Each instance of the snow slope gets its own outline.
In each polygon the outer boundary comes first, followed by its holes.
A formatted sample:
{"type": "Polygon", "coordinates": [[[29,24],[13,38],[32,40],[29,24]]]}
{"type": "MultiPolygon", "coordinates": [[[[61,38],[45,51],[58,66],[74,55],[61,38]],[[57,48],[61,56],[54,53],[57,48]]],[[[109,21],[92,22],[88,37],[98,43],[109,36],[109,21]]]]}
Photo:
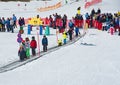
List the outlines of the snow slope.
{"type": "MultiPolygon", "coordinates": [[[[32,62],[13,70],[8,72],[2,73],[0,75],[0,85],[120,85],[120,81],[119,83],[120,77],[120,59],[119,55],[120,41],[119,36],[115,35],[113,35],[113,36],[106,32],[99,31],[95,29],[89,29],[86,36],[74,44],[71,45],[66,47],[61,48],[61,49],[46,55],[32,62]],[[89,45],[83,45],[79,44],[82,42],[84,43],[91,44],[89,45]],[[93,46],[91,46],[92,43],[93,46]]],[[[0,39],[2,40],[0,43],[0,58],[0,65],[3,65],[9,62],[19,59],[17,55],[17,51],[19,44],[16,42],[18,29],[16,29],[14,34],[10,33],[0,33],[0,39]]],[[[43,14],[48,15],[48,14],[57,12],[61,14],[68,13],[69,17],[73,17],[76,12],[76,9],[79,4],[80,3],[72,3],[74,4],[64,6],[64,7],[54,10],[46,12],[40,13],[43,14]],[[67,8],[68,10],[65,9],[67,8]],[[67,11],[70,10],[69,12],[67,11]]],[[[94,6],[97,10],[97,6],[102,8],[102,12],[117,12],[119,9],[119,2],[118,0],[114,0],[114,2],[106,0],[103,0],[103,3],[94,6]]],[[[54,30],[51,30],[52,35],[48,37],[50,46],[52,46],[56,45],[56,39],[54,30]]],[[[37,40],[36,32],[38,31],[34,30],[32,34],[33,35],[28,36],[26,31],[25,30],[26,33],[22,36],[25,37],[27,36],[30,37],[35,34],[37,40]]],[[[84,11],[82,7],[81,13],[83,14],[93,8],[93,6],[85,10],[84,11]]],[[[22,14],[21,14],[16,11],[17,16],[21,16],[23,15],[27,16],[27,12],[22,14]]],[[[36,13],[30,14],[32,13],[28,13],[29,16],[36,15],[36,13]]],[[[8,15],[11,16],[12,13],[8,15]]],[[[83,5],[82,2],[81,5],[83,5]]]]}
{"type": "Polygon", "coordinates": [[[120,65],[119,59],[120,61],[119,53],[120,43],[119,45],[120,39],[119,41],[119,36],[114,35],[112,36],[109,34],[108,33],[95,30],[91,29],[93,30],[89,30],[88,34],[82,39],[82,42],[90,43],[96,45],[94,46],[88,46],[80,45],[81,41],[81,40],[70,46],[69,46],[62,48],[59,50],[52,53],[48,54],[41,58],[25,65],[26,66],[23,66],[8,72],[0,74],[0,81],[1,85],[34,85],[41,85],[39,84],[48,85],[52,85],[50,84],[59,85],[105,85],[119,85],[120,83],[119,81],[120,77],[120,68],[119,63],[120,65]]]}

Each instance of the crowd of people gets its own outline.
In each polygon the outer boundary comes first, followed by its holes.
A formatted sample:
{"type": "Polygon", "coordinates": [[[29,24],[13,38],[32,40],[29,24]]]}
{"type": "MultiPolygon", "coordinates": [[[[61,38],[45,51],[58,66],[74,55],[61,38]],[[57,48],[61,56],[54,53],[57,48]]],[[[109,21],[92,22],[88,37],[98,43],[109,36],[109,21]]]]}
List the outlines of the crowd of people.
{"type": "Polygon", "coordinates": [[[101,11],[99,8],[96,13],[95,11],[94,8],[89,15],[88,13],[85,14],[86,22],[88,25],[88,27],[91,27],[89,28],[93,27],[98,29],[99,30],[104,30],[102,31],[106,30],[106,31],[110,30],[110,27],[113,27],[114,28],[114,32],[118,32],[118,35],[120,35],[120,12],[114,13],[115,14],[109,13],[101,13],[101,11]]]}
{"type": "MultiPolygon", "coordinates": [[[[96,11],[93,9],[92,9],[90,14],[88,13],[85,14],[85,18],[84,20],[83,16],[80,11],[81,9],[81,7],[79,7],[78,6],[76,15],[69,20],[68,19],[66,14],[62,15],[56,13],[52,15],[49,15],[49,17],[46,17],[44,23],[45,26],[48,26],[54,29],[58,29],[59,33],[62,33],[63,37],[63,43],[66,44],[66,39],[68,36],[69,40],[71,40],[73,39],[73,35],[75,35],[77,37],[80,33],[79,29],[86,27],[83,25],[87,24],[87,28],[98,28],[96,29],[105,31],[104,30],[108,31],[111,28],[109,27],[113,27],[115,32],[118,32],[118,35],[120,35],[120,12],[112,14],[113,13],[101,13],[101,9],[99,7],[97,11],[96,11]]],[[[25,21],[23,17],[20,17],[17,21],[17,18],[14,13],[12,17],[13,18],[7,18],[6,21],[4,17],[0,18],[0,32],[3,32],[8,31],[6,32],[12,31],[10,32],[14,33],[14,28],[17,28],[17,24],[20,27],[25,25],[25,21]]],[[[23,40],[18,53],[20,57],[20,60],[24,60],[25,59],[30,58],[30,47],[32,51],[33,52],[31,52],[34,57],[36,55],[36,51],[35,50],[37,47],[37,43],[34,36],[33,35],[31,42],[28,37],[24,40],[23,40]]],[[[45,52],[47,51],[48,41],[48,40],[45,34],[42,39],[43,51],[45,52]]],[[[59,40],[58,38],[58,45],[61,46],[62,44],[62,40],[59,40]]]]}
{"type": "Polygon", "coordinates": [[[7,32],[5,31],[14,33],[14,29],[17,28],[17,25],[22,26],[26,25],[25,24],[25,22],[24,17],[20,17],[18,20],[15,14],[13,14],[12,17],[6,18],[6,20],[3,16],[2,19],[0,16],[0,32],[7,32]]]}
{"type": "Polygon", "coordinates": [[[4,17],[0,18],[0,32],[5,32],[7,29],[7,32],[12,31],[10,32],[14,33],[14,28],[17,27],[16,23],[17,21],[17,19],[14,13],[13,16],[9,18],[5,19],[4,17]]]}
{"type": "MultiPolygon", "coordinates": [[[[18,53],[19,58],[20,56],[20,61],[23,61],[30,58],[31,57],[30,54],[30,48],[31,50],[32,56],[36,56],[36,54],[37,42],[34,36],[32,36],[31,42],[30,40],[27,36],[24,41],[23,39],[22,42],[19,48],[18,53]]],[[[48,40],[45,34],[42,39],[43,51],[43,52],[47,52],[48,40]]]]}

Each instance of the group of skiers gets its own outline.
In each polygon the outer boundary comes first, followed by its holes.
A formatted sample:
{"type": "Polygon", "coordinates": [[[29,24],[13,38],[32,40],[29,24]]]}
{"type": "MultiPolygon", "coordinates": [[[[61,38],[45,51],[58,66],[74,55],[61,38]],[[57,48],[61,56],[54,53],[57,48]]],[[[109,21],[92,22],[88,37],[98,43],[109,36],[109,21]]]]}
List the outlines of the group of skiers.
{"type": "Polygon", "coordinates": [[[86,21],[86,23],[89,25],[87,26],[91,28],[92,27],[99,29],[97,30],[102,30],[105,31],[103,30],[109,31],[111,27],[115,30],[113,31],[116,32],[118,31],[118,35],[120,35],[120,12],[112,14],[113,13],[101,13],[101,9],[100,11],[99,7],[96,13],[94,9],[92,10],[90,16],[87,12],[85,15],[86,21]]]}
{"type": "Polygon", "coordinates": [[[25,26],[25,21],[24,17],[19,17],[18,22],[18,24],[21,28],[21,26],[25,26]]]}
{"type": "MultiPolygon", "coordinates": [[[[23,60],[28,59],[30,58],[30,46],[32,49],[33,52],[32,53],[33,53],[33,55],[35,55],[35,49],[37,47],[37,44],[36,41],[34,40],[34,43],[33,40],[30,42],[29,38],[28,37],[27,38],[25,38],[25,40],[22,40],[22,42],[18,51],[18,55],[19,55],[20,59],[22,62],[23,60]],[[32,43],[32,44],[31,44],[32,43]]],[[[34,37],[32,37],[34,39],[34,37]]]]}
{"type": "MultiPolygon", "coordinates": [[[[71,40],[73,39],[74,30],[75,32],[75,33],[76,38],[79,34],[79,28],[83,27],[83,18],[81,14],[76,14],[75,18],[74,18],[70,20],[69,19],[68,25],[68,29],[67,26],[67,17],[65,14],[62,19],[61,16],[56,13],[55,16],[53,13],[54,18],[55,18],[54,20],[50,19],[48,21],[50,22],[45,22],[45,24],[50,26],[54,28],[55,29],[59,29],[59,33],[62,33],[63,40],[63,44],[66,44],[66,40],[68,36],[70,41],[71,40]],[[68,30],[65,29],[67,28],[68,30]]],[[[20,56],[20,60],[22,61],[28,58],[30,58],[30,49],[31,47],[32,55],[34,56],[36,55],[36,51],[35,50],[37,47],[37,43],[34,36],[33,38],[32,36],[32,40],[30,42],[29,38],[27,38],[24,40],[23,40],[18,52],[19,56],[20,56]]],[[[43,51],[46,52],[47,50],[48,43],[48,39],[47,39],[46,35],[43,35],[42,43],[43,47],[43,51]]],[[[58,38],[58,46],[61,46],[62,44],[62,40],[59,40],[58,38]]]]}
{"type": "Polygon", "coordinates": [[[20,17],[18,20],[15,14],[13,14],[12,17],[5,19],[4,17],[0,18],[0,32],[7,32],[5,31],[14,33],[14,29],[17,28],[17,25],[21,26],[25,26],[25,22],[24,17],[20,17]]]}
{"type": "MultiPolygon", "coordinates": [[[[64,32],[62,31],[66,28],[67,22],[67,15],[65,13],[63,16],[59,15],[56,13],[54,14],[49,16],[49,18],[46,18],[45,21],[49,22],[47,23],[49,26],[54,28],[54,29],[58,28],[60,32],[64,32]],[[46,21],[46,19],[47,19],[47,20],[46,21]]],[[[45,24],[46,24],[46,23],[45,22],[45,24]]]]}
{"type": "MultiPolygon", "coordinates": [[[[32,36],[32,40],[30,42],[30,40],[27,36],[24,41],[23,39],[22,42],[20,45],[18,52],[18,56],[19,56],[21,61],[23,61],[30,58],[30,48],[31,50],[32,56],[36,56],[36,54],[37,42],[34,36],[32,36]]],[[[47,52],[48,40],[45,34],[42,39],[43,51],[46,52],[47,52]]]]}
{"type": "MultiPolygon", "coordinates": [[[[101,9],[99,7],[96,13],[94,9],[92,9],[90,14],[86,13],[85,15],[85,19],[84,21],[83,16],[80,11],[81,9],[81,7],[79,7],[77,8],[77,12],[74,18],[73,16],[72,19],[68,20],[67,17],[67,16],[65,13],[62,17],[61,15],[56,13],[52,15],[49,15],[49,17],[46,17],[45,20],[44,24],[47,26],[48,26],[54,29],[58,29],[60,34],[61,32],[63,36],[63,43],[66,44],[66,38],[69,37],[69,40],[72,40],[73,38],[74,33],[76,37],[80,34],[79,29],[84,27],[84,24],[87,23],[87,27],[90,28],[96,28],[100,30],[108,30],[112,25],[114,28],[114,30],[119,32],[119,36],[120,34],[120,13],[114,13],[116,14],[108,13],[101,13],[101,9]]],[[[24,60],[25,59],[30,58],[30,47],[32,51],[32,53],[33,57],[34,56],[36,55],[36,51],[35,50],[37,47],[37,43],[34,36],[33,35],[31,42],[28,37],[24,40],[23,40],[18,53],[20,57],[20,60],[24,60]]],[[[13,17],[9,19],[9,17],[6,21],[3,16],[2,20],[0,17],[0,31],[4,31],[6,30],[5,27],[6,27],[8,32],[10,31],[14,32],[14,28],[18,26],[16,25],[17,19],[15,15],[13,13],[13,17]]],[[[42,40],[43,50],[45,52],[47,51],[48,41],[47,37],[44,35],[42,40]]],[[[25,25],[25,22],[24,18],[20,17],[18,20],[18,24],[20,27],[25,25]]],[[[61,46],[62,44],[62,40],[58,39],[58,45],[61,46]]]]}
{"type": "Polygon", "coordinates": [[[14,33],[14,28],[17,28],[16,21],[17,23],[17,19],[14,13],[13,16],[9,18],[5,19],[4,17],[0,18],[0,32],[3,32],[8,31],[6,32],[12,31],[10,32],[14,33]]]}

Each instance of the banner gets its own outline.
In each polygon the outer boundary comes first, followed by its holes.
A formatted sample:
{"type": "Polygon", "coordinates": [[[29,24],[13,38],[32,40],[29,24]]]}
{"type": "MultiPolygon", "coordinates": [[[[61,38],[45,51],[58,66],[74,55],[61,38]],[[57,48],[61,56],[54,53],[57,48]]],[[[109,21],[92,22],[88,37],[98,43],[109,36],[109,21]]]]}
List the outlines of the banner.
{"type": "Polygon", "coordinates": [[[62,6],[61,2],[59,2],[56,4],[51,6],[45,7],[37,8],[37,11],[41,12],[46,11],[47,11],[51,10],[56,9],[62,6]]]}
{"type": "Polygon", "coordinates": [[[86,2],[85,4],[85,8],[87,8],[91,6],[102,2],[102,0],[93,0],[90,2],[86,2]]]}

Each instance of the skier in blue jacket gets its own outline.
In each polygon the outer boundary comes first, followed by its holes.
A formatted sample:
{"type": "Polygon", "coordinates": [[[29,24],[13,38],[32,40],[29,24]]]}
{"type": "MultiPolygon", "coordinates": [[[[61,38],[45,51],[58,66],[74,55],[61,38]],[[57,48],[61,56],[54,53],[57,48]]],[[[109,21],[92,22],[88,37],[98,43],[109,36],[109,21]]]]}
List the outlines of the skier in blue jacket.
{"type": "Polygon", "coordinates": [[[45,34],[42,39],[43,51],[46,52],[47,50],[48,42],[48,40],[45,34]]]}

